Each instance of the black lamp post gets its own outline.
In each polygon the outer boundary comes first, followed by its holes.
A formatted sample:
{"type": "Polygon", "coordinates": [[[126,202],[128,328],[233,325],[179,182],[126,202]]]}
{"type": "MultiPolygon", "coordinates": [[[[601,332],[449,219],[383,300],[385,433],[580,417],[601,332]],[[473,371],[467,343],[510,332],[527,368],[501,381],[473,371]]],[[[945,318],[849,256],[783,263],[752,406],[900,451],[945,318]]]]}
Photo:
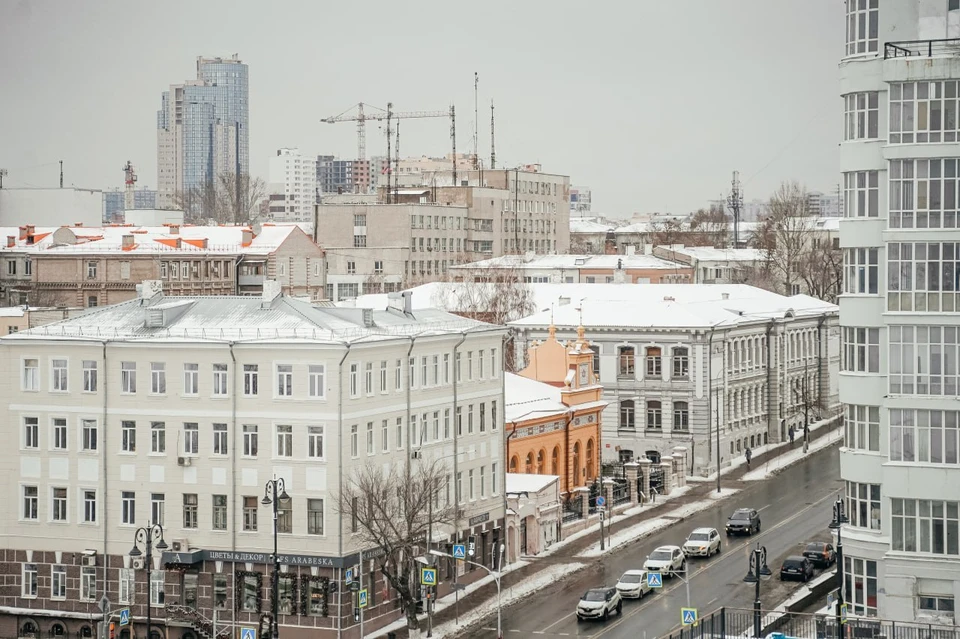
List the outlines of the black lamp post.
{"type": "Polygon", "coordinates": [[[845,507],[843,499],[838,496],[833,508],[833,519],[829,525],[829,528],[836,531],[837,536],[836,555],[837,570],[836,571],[837,597],[835,615],[835,620],[838,638],[843,637],[842,626],[842,611],[844,604],[843,592],[844,570],[842,542],[841,536],[842,524],[850,522],[845,513],[845,507]]]}
{"type": "Polygon", "coordinates": [[[761,577],[770,576],[772,573],[767,564],[767,549],[758,543],[756,548],[753,552],[750,557],[748,572],[743,581],[749,583],[755,583],[754,620],[754,637],[759,638],[762,630],[761,609],[762,605],[761,600],[760,589],[761,577]]]}
{"type": "Polygon", "coordinates": [[[151,598],[152,590],[152,551],[154,547],[161,552],[169,548],[163,538],[163,527],[159,524],[154,524],[148,527],[140,527],[135,532],[134,545],[128,554],[132,558],[145,557],[144,566],[147,572],[147,599],[146,620],[147,628],[146,635],[147,639],[152,639],[152,602],[151,598]],[[145,553],[140,550],[140,545],[144,545],[145,553]]]}
{"type": "Polygon", "coordinates": [[[278,545],[278,508],[281,501],[287,504],[290,498],[285,490],[285,481],[281,478],[269,479],[265,486],[265,494],[262,500],[262,505],[272,505],[273,525],[273,540],[274,544],[273,557],[273,566],[271,604],[272,614],[271,627],[273,639],[278,639],[279,591],[279,568],[278,545]]]}

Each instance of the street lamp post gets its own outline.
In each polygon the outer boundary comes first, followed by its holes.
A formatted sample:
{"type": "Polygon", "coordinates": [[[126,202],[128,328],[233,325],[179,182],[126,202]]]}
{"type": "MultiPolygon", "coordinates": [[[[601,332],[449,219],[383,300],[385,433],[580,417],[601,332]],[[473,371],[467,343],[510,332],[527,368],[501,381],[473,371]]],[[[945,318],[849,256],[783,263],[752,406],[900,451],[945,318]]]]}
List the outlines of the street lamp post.
{"type": "Polygon", "coordinates": [[[837,568],[836,573],[837,595],[835,618],[838,639],[843,637],[842,626],[842,612],[844,604],[843,591],[844,572],[842,540],[841,535],[842,525],[850,521],[845,514],[845,508],[843,500],[838,496],[833,508],[833,519],[829,525],[829,528],[835,530],[837,535],[836,556],[836,562],[837,568]]]}
{"type": "Polygon", "coordinates": [[[147,572],[147,593],[146,622],[147,626],[146,635],[147,639],[152,639],[152,606],[151,595],[152,581],[151,577],[152,569],[152,552],[154,547],[161,552],[169,548],[163,538],[163,527],[159,524],[154,524],[148,527],[141,527],[135,530],[134,545],[128,554],[132,558],[145,557],[144,566],[147,572]],[[139,548],[144,545],[144,552],[139,548]]]}
{"type": "MultiPolygon", "coordinates": [[[[499,568],[496,572],[492,570],[483,564],[467,560],[459,560],[486,570],[488,574],[494,578],[497,588],[497,639],[503,639],[502,626],[501,587],[502,567],[505,545],[501,544],[499,550],[499,560],[498,564],[499,568]]],[[[435,556],[440,556],[454,559],[453,555],[433,549],[428,552],[435,556]]]]}
{"type": "Polygon", "coordinates": [[[761,577],[770,576],[772,573],[767,564],[767,549],[758,543],[756,548],[751,555],[748,572],[743,581],[749,583],[755,583],[754,618],[754,637],[758,638],[761,636],[762,616],[761,609],[762,605],[761,600],[760,587],[761,577]]]}
{"type": "Polygon", "coordinates": [[[285,490],[285,481],[281,478],[275,478],[267,481],[265,488],[265,494],[262,500],[262,505],[272,505],[273,527],[273,569],[271,589],[271,609],[272,613],[271,626],[272,639],[278,639],[279,635],[278,623],[279,611],[279,568],[278,545],[278,508],[281,501],[286,504],[290,499],[285,490]]]}

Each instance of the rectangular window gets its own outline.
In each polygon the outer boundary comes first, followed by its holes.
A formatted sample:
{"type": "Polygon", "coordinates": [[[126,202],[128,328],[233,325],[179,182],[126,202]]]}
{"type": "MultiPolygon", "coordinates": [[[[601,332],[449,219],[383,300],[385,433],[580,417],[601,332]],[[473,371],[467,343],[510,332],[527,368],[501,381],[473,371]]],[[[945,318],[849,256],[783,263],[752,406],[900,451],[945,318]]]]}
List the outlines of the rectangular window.
{"type": "Polygon", "coordinates": [[[844,195],[843,199],[844,217],[879,217],[879,176],[878,171],[859,171],[843,173],[844,185],[844,195]]]}
{"type": "Polygon", "coordinates": [[[440,424],[439,411],[433,411],[433,441],[435,442],[440,441],[440,424]]]}
{"type": "Polygon", "coordinates": [[[366,428],[366,449],[367,455],[373,455],[375,451],[374,438],[374,426],[373,422],[368,422],[366,428]]]}
{"type": "Polygon", "coordinates": [[[425,389],[428,385],[428,356],[421,356],[421,382],[420,386],[425,389]]]}
{"type": "Polygon", "coordinates": [[[130,394],[136,393],[136,362],[121,362],[121,393],[130,394]]]}
{"type": "Polygon", "coordinates": [[[64,600],[66,597],[66,582],[67,576],[66,567],[61,565],[53,565],[51,568],[51,598],[55,600],[64,600]]]}
{"type": "Polygon", "coordinates": [[[151,394],[166,394],[165,363],[152,362],[150,365],[151,373],[151,394]]]}
{"type": "Polygon", "coordinates": [[[887,308],[892,311],[909,312],[954,312],[960,309],[960,242],[908,242],[887,244],[887,308]]]}
{"type": "Polygon", "coordinates": [[[257,531],[258,520],[258,513],[259,501],[257,497],[253,496],[245,496],[243,499],[243,531],[257,531]]]}
{"type": "Polygon", "coordinates": [[[358,363],[351,363],[349,369],[349,390],[351,398],[359,396],[359,367],[358,363]]]}
{"type": "Polygon", "coordinates": [[[463,473],[464,472],[460,471],[456,473],[455,496],[458,504],[462,504],[464,499],[463,484],[463,473]]]}
{"type": "Polygon", "coordinates": [[[388,420],[383,419],[381,425],[381,451],[385,453],[389,451],[389,435],[388,420]]]}
{"type": "Polygon", "coordinates": [[[468,381],[473,381],[474,377],[474,362],[473,351],[468,351],[467,356],[467,377],[468,381]]]}
{"type": "Polygon", "coordinates": [[[86,265],[87,279],[96,279],[97,275],[97,269],[98,263],[95,261],[88,261],[86,265]]]}
{"type": "Polygon", "coordinates": [[[451,424],[450,420],[451,416],[451,412],[449,408],[444,410],[443,438],[445,440],[451,439],[451,424]]]}
{"type": "Polygon", "coordinates": [[[399,392],[402,388],[402,362],[398,358],[395,362],[395,391],[399,392]]]}
{"type": "Polygon", "coordinates": [[[183,528],[190,529],[194,529],[198,527],[198,498],[197,494],[183,494],[183,528]]]}
{"type": "Polygon", "coordinates": [[[479,480],[480,496],[482,500],[486,495],[486,467],[481,465],[479,475],[479,480]]]}
{"type": "Polygon", "coordinates": [[[97,392],[98,388],[98,362],[93,360],[83,360],[82,364],[83,370],[83,392],[97,392]]]}
{"type": "Polygon", "coordinates": [[[689,350],[685,347],[678,347],[673,349],[672,354],[672,377],[677,378],[685,378],[689,376],[689,350]]]}
{"type": "Polygon", "coordinates": [[[199,392],[199,364],[191,363],[186,363],[184,366],[184,372],[183,395],[197,395],[199,392]]]}
{"type": "Polygon", "coordinates": [[[894,498],[890,500],[892,515],[891,547],[895,551],[914,553],[925,553],[944,556],[960,556],[960,522],[957,517],[960,506],[956,501],[894,498]]]}
{"type": "Polygon", "coordinates": [[[628,346],[622,346],[618,348],[618,376],[622,377],[633,376],[635,372],[635,348],[628,346]]]}
{"type": "Polygon", "coordinates": [[[276,457],[292,457],[292,445],[293,441],[292,434],[292,425],[276,425],[276,457]]]}
{"type": "Polygon", "coordinates": [[[218,531],[223,531],[227,530],[228,520],[227,499],[227,495],[215,495],[212,496],[212,529],[218,531]]]}
{"type": "Polygon", "coordinates": [[[958,332],[956,327],[942,326],[889,326],[888,333],[890,353],[888,364],[889,389],[891,393],[910,395],[956,396],[958,387],[958,332]]]}
{"type": "Polygon", "coordinates": [[[308,426],[308,457],[315,459],[324,459],[324,426],[308,426]]]}
{"type": "Polygon", "coordinates": [[[307,514],[308,520],[308,534],[315,535],[324,535],[324,504],[323,499],[307,499],[308,510],[307,514]]]}
{"type": "MultiPolygon", "coordinates": [[[[891,160],[889,164],[889,228],[919,229],[960,228],[958,221],[958,189],[960,182],[958,158],[936,158],[932,159],[891,160]]],[[[926,258],[918,256],[918,262],[926,258]]]]}
{"type": "Polygon", "coordinates": [[[495,379],[499,377],[499,371],[501,367],[501,363],[498,359],[497,354],[497,349],[493,347],[490,351],[490,363],[491,377],[495,379]]]}
{"type": "Polygon", "coordinates": [[[37,359],[23,359],[23,367],[22,386],[24,391],[39,391],[39,364],[37,359]]]}
{"type": "Polygon", "coordinates": [[[673,404],[673,416],[672,429],[680,431],[689,431],[689,408],[687,402],[674,401],[673,404]]]}
{"type": "Polygon", "coordinates": [[[412,414],[410,418],[409,436],[411,449],[417,446],[418,435],[417,422],[417,414],[412,414]]]}
{"type": "Polygon", "coordinates": [[[165,605],[165,594],[164,590],[165,580],[165,574],[163,570],[150,570],[150,605],[156,607],[161,607],[165,605]]]}
{"type": "Polygon", "coordinates": [[[457,352],[455,355],[454,368],[455,366],[455,378],[458,383],[462,381],[461,353],[457,352]]]}
{"type": "Polygon", "coordinates": [[[22,581],[21,596],[25,598],[36,598],[38,591],[38,576],[36,564],[23,564],[22,569],[22,581]]]}
{"type": "Polygon", "coordinates": [[[880,452],[880,408],[875,406],[853,405],[847,405],[845,415],[845,444],[846,448],[876,452],[880,452]]]}
{"type": "Polygon", "coordinates": [[[879,249],[873,248],[844,249],[844,293],[851,294],[877,294],[879,282],[879,249]]]}
{"type": "Polygon", "coordinates": [[[183,433],[184,437],[183,452],[184,455],[197,455],[199,451],[199,428],[197,423],[183,423],[183,433]]]}
{"type": "Polygon", "coordinates": [[[415,388],[416,384],[416,376],[415,372],[416,364],[416,358],[411,356],[408,360],[408,375],[407,379],[409,388],[415,388]]]}
{"type": "Polygon", "coordinates": [[[39,447],[39,419],[36,417],[24,417],[24,448],[34,449],[39,447]]]}
{"type": "Polygon", "coordinates": [[[135,578],[136,574],[134,568],[120,568],[118,571],[118,598],[120,604],[134,604],[135,582],[135,578]]]}
{"type": "Polygon", "coordinates": [[[879,0],[849,0],[846,4],[846,55],[851,56],[861,54],[878,52],[878,34],[879,30],[878,21],[878,10],[879,0]]]}
{"type": "Polygon", "coordinates": [[[256,425],[245,424],[242,428],[243,430],[243,455],[246,457],[257,457],[258,453],[258,426],[256,425]]]}
{"type": "Polygon", "coordinates": [[[647,347],[645,350],[646,372],[646,376],[651,377],[658,377],[662,375],[662,353],[660,348],[656,347],[647,347]]]}
{"type": "Polygon", "coordinates": [[[288,534],[292,533],[292,506],[293,502],[291,498],[286,504],[278,503],[277,512],[277,531],[280,533],[284,533],[288,534]]]}
{"type": "Polygon", "coordinates": [[[458,438],[463,436],[463,423],[462,406],[456,406],[456,429],[458,438]]]}
{"type": "Polygon", "coordinates": [[[878,139],[878,108],[879,96],[878,92],[863,92],[844,95],[845,112],[844,117],[844,140],[878,139]]]}
{"type": "Polygon", "coordinates": [[[288,397],[292,396],[293,373],[293,365],[277,365],[277,395],[280,397],[288,397]]]}
{"type": "Polygon", "coordinates": [[[889,144],[920,144],[948,142],[956,142],[960,133],[960,123],[958,123],[958,86],[956,80],[939,80],[899,83],[890,83],[889,88],[889,144]]]}
{"type": "Polygon", "coordinates": [[[51,521],[58,522],[67,522],[67,488],[54,487],[51,493],[51,521]]]}
{"type": "Polygon", "coordinates": [[[228,368],[227,364],[213,364],[213,396],[224,396],[228,395],[228,381],[227,374],[228,368]]]}
{"type": "Polygon", "coordinates": [[[68,392],[68,371],[66,359],[51,359],[51,392],[68,392]]]}
{"type": "Polygon", "coordinates": [[[498,495],[498,486],[497,463],[493,462],[491,466],[491,495],[498,495]]]}
{"type": "Polygon", "coordinates": [[[121,450],[124,452],[136,452],[136,423],[133,421],[121,421],[121,450]]]}
{"type": "Polygon", "coordinates": [[[401,450],[404,448],[403,433],[403,418],[399,416],[396,420],[396,446],[397,450],[401,450]]]}
{"type": "Polygon", "coordinates": [[[449,353],[443,353],[443,384],[450,384],[450,358],[449,353]]]}
{"type": "Polygon", "coordinates": [[[213,455],[224,456],[228,455],[228,433],[227,424],[223,423],[213,423],[213,455]]]}
{"type": "Polygon", "coordinates": [[[842,352],[843,356],[841,370],[850,372],[869,373],[879,373],[879,328],[842,327],[842,352]]]}
{"type": "Polygon", "coordinates": [[[98,429],[96,420],[85,419],[81,419],[81,448],[85,451],[96,451],[98,446],[98,429]]]}
{"type": "Polygon", "coordinates": [[[846,481],[847,515],[851,526],[858,527],[881,531],[881,488],[879,484],[866,484],[846,481]]]}
{"type": "Polygon", "coordinates": [[[96,567],[81,567],[80,584],[80,601],[95,601],[97,593],[96,580],[96,567]]]}
{"type": "Polygon", "coordinates": [[[25,520],[38,520],[38,486],[23,486],[22,490],[23,498],[23,509],[22,518],[25,520]]]}
{"type": "Polygon", "coordinates": [[[325,365],[308,365],[309,396],[313,398],[322,399],[325,397],[325,365]]]}
{"type": "Polygon", "coordinates": [[[259,366],[256,364],[243,364],[244,378],[244,395],[248,397],[257,396],[259,393],[259,366]]]}
{"type": "Polygon", "coordinates": [[[384,360],[380,362],[380,393],[386,393],[388,384],[387,379],[387,362],[384,360]]]}
{"type": "Polygon", "coordinates": [[[225,610],[227,607],[227,575],[222,573],[215,573],[213,576],[213,588],[214,608],[218,610],[225,610]]]}
{"type": "Polygon", "coordinates": [[[151,453],[161,454],[165,453],[165,422],[151,422],[151,453]]]}
{"type": "Polygon", "coordinates": [[[949,411],[916,409],[891,409],[889,415],[889,457],[891,461],[917,463],[925,465],[955,465],[959,463],[958,452],[960,448],[960,411],[949,411]]]}
{"type": "Polygon", "coordinates": [[[646,416],[647,414],[646,429],[662,429],[662,405],[660,401],[647,401],[646,416]]]}
{"type": "Polygon", "coordinates": [[[435,386],[439,385],[440,381],[439,372],[439,355],[433,355],[432,358],[431,372],[432,370],[431,379],[431,384],[435,386]]]}
{"type": "Polygon", "coordinates": [[[350,443],[351,457],[356,458],[359,456],[358,425],[355,424],[350,426],[350,443]]]}
{"type": "Polygon", "coordinates": [[[953,617],[955,610],[955,601],[953,596],[942,596],[924,595],[922,594],[917,597],[918,603],[918,610],[921,615],[936,616],[953,617]]]}
{"type": "Polygon", "coordinates": [[[53,450],[67,450],[68,446],[67,420],[64,418],[52,418],[52,440],[51,442],[53,450]]]}
{"type": "Polygon", "coordinates": [[[165,524],[165,494],[157,493],[151,493],[151,524],[158,524],[162,526],[165,524]]]}
{"type": "Polygon", "coordinates": [[[97,507],[96,490],[82,490],[83,502],[83,523],[97,523],[97,507]]]}
{"type": "Polygon", "coordinates": [[[475,498],[475,490],[474,473],[474,469],[469,469],[468,474],[468,482],[469,500],[474,502],[475,498]]]}
{"type": "Polygon", "coordinates": [[[121,523],[128,525],[135,525],[136,523],[135,493],[131,491],[123,491],[121,495],[121,523]]]}

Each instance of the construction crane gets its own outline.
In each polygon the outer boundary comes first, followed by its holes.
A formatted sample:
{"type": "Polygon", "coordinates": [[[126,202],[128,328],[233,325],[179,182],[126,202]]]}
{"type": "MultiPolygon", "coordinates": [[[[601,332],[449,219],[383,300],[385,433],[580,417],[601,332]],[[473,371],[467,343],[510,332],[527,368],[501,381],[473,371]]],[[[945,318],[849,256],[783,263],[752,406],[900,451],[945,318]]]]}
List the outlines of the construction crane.
{"type": "Polygon", "coordinates": [[[137,181],[137,176],[134,170],[132,163],[128,160],[124,166],[123,169],[125,176],[125,189],[124,206],[125,210],[133,210],[135,207],[135,184],[137,181]]]}
{"type": "MultiPolygon", "coordinates": [[[[357,122],[358,159],[366,160],[366,142],[365,125],[367,121],[384,121],[388,119],[388,111],[363,103],[358,103],[357,105],[338,115],[325,118],[320,121],[331,124],[342,122],[357,122]],[[374,109],[375,113],[369,113],[364,109],[374,109]],[[357,114],[353,113],[355,107],[357,114]]],[[[455,136],[455,112],[452,105],[448,111],[428,111],[392,112],[389,116],[391,120],[449,117],[451,122],[451,136],[455,136]]]]}

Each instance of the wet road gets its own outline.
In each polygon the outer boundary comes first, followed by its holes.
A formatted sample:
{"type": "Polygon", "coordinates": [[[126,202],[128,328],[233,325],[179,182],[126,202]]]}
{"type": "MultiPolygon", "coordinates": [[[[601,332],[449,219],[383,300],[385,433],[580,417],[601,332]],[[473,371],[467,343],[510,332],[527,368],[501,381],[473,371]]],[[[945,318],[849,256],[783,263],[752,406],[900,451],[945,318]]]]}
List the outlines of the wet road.
{"type": "MultiPolygon", "coordinates": [[[[752,608],[755,585],[742,582],[748,568],[749,554],[758,541],[767,548],[769,566],[775,575],[761,582],[761,599],[765,609],[775,607],[800,584],[780,582],[777,576],[783,557],[801,552],[803,543],[812,540],[829,541],[828,524],[832,515],[832,505],[842,488],[839,473],[838,447],[834,446],[815,453],[767,481],[744,483],[741,491],[693,517],[608,555],[567,579],[552,585],[503,611],[504,637],[602,637],[606,639],[652,639],[667,634],[680,624],[680,609],[687,605],[686,587],[680,578],[666,579],[664,588],[638,600],[624,600],[622,615],[605,622],[579,622],[574,613],[579,596],[588,588],[614,585],[624,570],[642,567],[646,556],[657,546],[669,544],[680,545],[692,529],[703,526],[715,527],[722,532],[727,516],[737,507],[754,507],[760,511],[763,527],[759,536],[723,538],[722,553],[710,559],[688,560],[691,607],[697,608],[701,615],[721,607],[752,608]]],[[[496,614],[462,636],[475,639],[495,637],[496,614]]]]}

